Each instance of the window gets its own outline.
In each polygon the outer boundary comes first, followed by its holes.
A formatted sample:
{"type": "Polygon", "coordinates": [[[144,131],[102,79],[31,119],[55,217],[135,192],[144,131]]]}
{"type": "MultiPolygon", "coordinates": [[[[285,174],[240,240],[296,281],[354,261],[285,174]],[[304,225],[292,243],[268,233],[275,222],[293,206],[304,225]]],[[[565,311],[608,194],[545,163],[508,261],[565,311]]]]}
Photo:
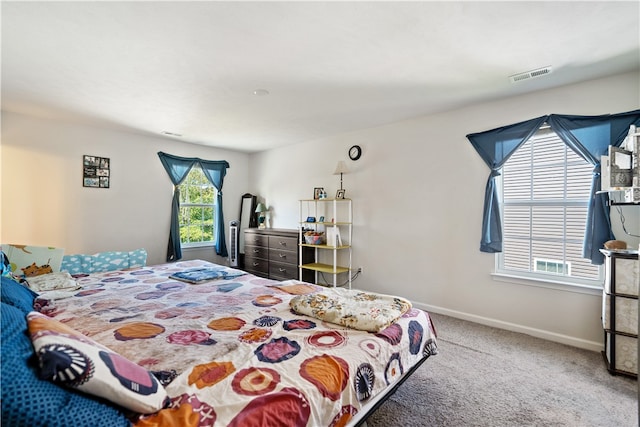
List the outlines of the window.
{"type": "Polygon", "coordinates": [[[581,256],[592,176],[592,166],[569,148],[554,132],[547,128],[542,128],[510,157],[502,168],[502,180],[503,252],[497,256],[497,273],[507,274],[548,281],[578,284],[599,285],[601,281],[600,268],[581,256]]]}
{"type": "Polygon", "coordinates": [[[216,189],[208,180],[200,167],[196,165],[192,168],[187,176],[179,186],[180,196],[180,212],[179,216],[180,238],[182,247],[187,247],[211,245],[215,244],[214,236],[216,189]]]}
{"type": "Polygon", "coordinates": [[[534,271],[546,272],[551,273],[559,273],[564,274],[571,275],[571,263],[569,262],[565,263],[553,260],[544,259],[538,258],[534,258],[534,271]]]}

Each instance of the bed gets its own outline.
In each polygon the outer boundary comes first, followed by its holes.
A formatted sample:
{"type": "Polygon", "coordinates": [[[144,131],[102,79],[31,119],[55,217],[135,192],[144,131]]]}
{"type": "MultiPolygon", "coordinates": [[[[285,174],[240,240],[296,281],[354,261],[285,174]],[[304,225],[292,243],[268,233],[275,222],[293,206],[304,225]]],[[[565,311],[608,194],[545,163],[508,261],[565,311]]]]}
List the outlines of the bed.
{"type": "MultiPolygon", "coordinates": [[[[94,397],[100,404],[116,408],[135,426],[330,426],[359,425],[411,373],[430,356],[437,353],[436,334],[428,313],[411,307],[398,319],[377,332],[359,330],[295,312],[289,304],[326,289],[316,285],[295,281],[280,282],[255,276],[242,271],[198,260],[98,273],[73,275],[79,288],[71,291],[71,296],[42,292],[35,299],[36,312],[27,315],[30,338],[52,339],[60,334],[94,342],[114,353],[110,367],[122,358],[148,371],[162,386],[152,393],[157,403],[162,398],[161,408],[142,411],[123,410],[107,396],[94,397]],[[193,284],[174,276],[199,270],[217,271],[217,278],[193,284]],[[45,321],[59,322],[52,332],[43,332],[45,321]]],[[[3,345],[5,330],[5,283],[3,278],[3,345]]],[[[145,381],[136,381],[136,388],[145,381]]]]}

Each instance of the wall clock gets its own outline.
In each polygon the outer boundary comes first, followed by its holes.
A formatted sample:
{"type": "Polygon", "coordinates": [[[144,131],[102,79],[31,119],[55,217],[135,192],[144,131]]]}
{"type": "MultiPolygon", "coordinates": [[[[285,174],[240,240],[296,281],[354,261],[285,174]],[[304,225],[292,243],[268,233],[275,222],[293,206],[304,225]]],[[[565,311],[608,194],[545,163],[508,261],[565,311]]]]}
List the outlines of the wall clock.
{"type": "Polygon", "coordinates": [[[348,153],[350,159],[354,161],[358,160],[361,156],[362,154],[362,150],[360,146],[358,145],[354,145],[349,149],[348,153]]]}

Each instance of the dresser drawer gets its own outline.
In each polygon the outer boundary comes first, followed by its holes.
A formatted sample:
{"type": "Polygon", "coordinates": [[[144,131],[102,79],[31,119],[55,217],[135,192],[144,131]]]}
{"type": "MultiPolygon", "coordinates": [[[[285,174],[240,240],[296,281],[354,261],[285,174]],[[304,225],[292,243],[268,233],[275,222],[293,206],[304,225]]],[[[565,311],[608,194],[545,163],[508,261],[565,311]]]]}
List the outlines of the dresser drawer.
{"type": "Polygon", "coordinates": [[[269,242],[268,244],[270,249],[275,249],[292,251],[296,252],[298,248],[297,240],[298,241],[297,237],[289,237],[273,236],[269,236],[269,242]]]}
{"type": "Polygon", "coordinates": [[[602,316],[603,328],[608,331],[614,326],[616,332],[638,335],[638,299],[612,295],[604,293],[603,298],[603,305],[602,316]],[[611,312],[612,298],[614,298],[615,310],[616,319],[611,319],[611,312]]]}
{"type": "MultiPolygon", "coordinates": [[[[314,259],[314,249],[307,247],[300,248],[298,244],[299,236],[299,230],[281,229],[260,229],[252,228],[244,230],[245,241],[244,254],[241,258],[242,262],[241,268],[246,271],[257,276],[278,280],[298,279],[299,273],[299,254],[302,248],[302,259],[312,263],[314,259]]],[[[304,270],[302,280],[315,281],[315,275],[314,271],[304,270]]]]}
{"type": "Polygon", "coordinates": [[[254,246],[250,245],[245,245],[245,258],[251,257],[252,258],[256,258],[267,259],[269,258],[268,253],[269,255],[269,251],[267,247],[254,246]]]}
{"type": "Polygon", "coordinates": [[[269,260],[274,262],[290,264],[297,268],[298,260],[298,252],[289,251],[274,249],[270,249],[269,254],[269,260]]]}
{"type": "Polygon", "coordinates": [[[254,257],[252,256],[245,255],[245,270],[251,273],[262,276],[267,276],[269,272],[269,264],[268,260],[254,257]]]}
{"type": "Polygon", "coordinates": [[[269,265],[269,278],[278,280],[282,280],[297,279],[299,271],[297,265],[288,263],[270,262],[269,265]]]}
{"type": "Polygon", "coordinates": [[[628,295],[637,296],[639,292],[639,284],[638,277],[640,274],[640,269],[637,257],[634,259],[609,256],[605,258],[606,265],[605,274],[605,290],[608,294],[612,292],[612,284],[615,283],[615,293],[628,295]],[[614,272],[615,277],[611,277],[614,272]]]}
{"type": "Polygon", "coordinates": [[[266,247],[268,246],[268,236],[264,235],[257,234],[251,233],[245,233],[245,245],[261,246],[266,247]]]}

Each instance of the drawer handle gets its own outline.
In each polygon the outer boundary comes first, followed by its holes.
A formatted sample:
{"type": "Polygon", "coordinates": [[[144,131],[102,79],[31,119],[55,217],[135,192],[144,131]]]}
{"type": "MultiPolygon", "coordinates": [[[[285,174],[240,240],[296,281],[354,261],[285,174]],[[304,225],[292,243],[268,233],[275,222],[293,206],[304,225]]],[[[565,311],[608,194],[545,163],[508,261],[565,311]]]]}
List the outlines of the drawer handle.
{"type": "Polygon", "coordinates": [[[259,265],[261,263],[257,262],[254,262],[253,265],[255,267],[259,265]]]}
{"type": "Polygon", "coordinates": [[[285,258],[288,256],[285,254],[281,254],[283,253],[279,254],[279,257],[281,258],[285,258]]]}
{"type": "Polygon", "coordinates": [[[258,253],[261,251],[259,249],[255,249],[254,248],[253,253],[258,253]]]}
{"type": "Polygon", "coordinates": [[[278,243],[282,246],[286,246],[286,242],[282,241],[281,241],[278,243]]]}
{"type": "Polygon", "coordinates": [[[285,272],[287,271],[287,269],[281,268],[280,268],[279,267],[279,272],[282,272],[280,273],[285,272]]]}

